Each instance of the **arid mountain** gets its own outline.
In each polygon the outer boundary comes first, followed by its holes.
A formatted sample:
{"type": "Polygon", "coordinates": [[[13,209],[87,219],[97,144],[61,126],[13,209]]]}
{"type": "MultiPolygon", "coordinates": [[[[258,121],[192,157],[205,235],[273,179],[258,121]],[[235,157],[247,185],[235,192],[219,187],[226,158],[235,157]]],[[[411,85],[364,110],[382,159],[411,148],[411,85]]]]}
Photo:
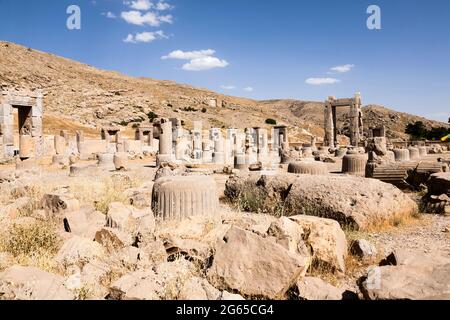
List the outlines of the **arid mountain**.
{"type": "MultiPolygon", "coordinates": [[[[280,100],[260,101],[223,95],[208,90],[180,84],[170,81],[156,80],[148,78],[134,78],[116,72],[100,70],[90,66],[50,54],[38,51],[8,42],[0,42],[0,85],[5,88],[43,88],[45,95],[44,131],[48,133],[64,128],[81,129],[91,134],[96,134],[100,125],[118,124],[130,127],[133,123],[150,121],[148,116],[151,112],[163,117],[174,117],[183,119],[187,127],[191,127],[194,120],[203,120],[204,126],[229,127],[265,126],[265,119],[272,118],[291,127],[295,139],[308,140],[309,133],[323,137],[323,103],[291,100],[280,100]],[[218,99],[220,107],[214,108],[209,106],[210,99],[218,99]]],[[[365,110],[367,126],[385,124],[391,137],[404,137],[404,127],[409,122],[420,120],[431,126],[439,123],[414,116],[397,112],[377,106],[367,106],[365,110]]],[[[343,120],[339,130],[345,133],[345,124],[343,120]]]]}

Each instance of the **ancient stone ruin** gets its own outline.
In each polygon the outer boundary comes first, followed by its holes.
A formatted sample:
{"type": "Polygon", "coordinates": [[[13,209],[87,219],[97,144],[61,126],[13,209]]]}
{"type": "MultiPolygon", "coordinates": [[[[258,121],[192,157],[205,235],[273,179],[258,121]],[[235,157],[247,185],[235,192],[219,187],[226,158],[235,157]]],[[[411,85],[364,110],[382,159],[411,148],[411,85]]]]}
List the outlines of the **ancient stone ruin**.
{"type": "Polygon", "coordinates": [[[362,108],[361,96],[358,92],[353,98],[337,99],[334,97],[329,97],[325,104],[324,124],[325,134],[324,145],[334,148],[338,144],[337,137],[337,121],[336,112],[337,108],[346,107],[350,107],[349,117],[350,123],[350,141],[352,146],[358,146],[363,136],[363,130],[364,130],[362,118],[362,113],[361,106],[362,108]]]}
{"type": "Polygon", "coordinates": [[[36,92],[8,90],[3,90],[0,96],[0,157],[11,158],[17,154],[23,159],[41,156],[43,152],[42,147],[43,130],[42,128],[43,106],[43,94],[41,90],[34,91],[36,92]],[[19,142],[18,146],[14,140],[14,130],[15,126],[14,121],[17,121],[19,142]]]}

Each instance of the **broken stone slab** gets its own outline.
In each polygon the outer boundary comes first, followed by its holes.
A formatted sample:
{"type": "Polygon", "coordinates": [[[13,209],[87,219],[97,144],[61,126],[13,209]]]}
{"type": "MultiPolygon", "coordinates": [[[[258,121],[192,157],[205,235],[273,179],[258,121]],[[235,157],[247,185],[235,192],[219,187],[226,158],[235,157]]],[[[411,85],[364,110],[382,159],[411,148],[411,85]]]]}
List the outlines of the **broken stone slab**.
{"type": "Polygon", "coordinates": [[[116,300],[160,300],[160,292],[163,290],[161,285],[158,282],[158,278],[154,271],[150,269],[145,270],[139,270],[125,275],[113,283],[110,287],[109,299],[116,300]]]}
{"type": "Polygon", "coordinates": [[[80,207],[79,200],[69,195],[57,194],[47,194],[43,196],[41,202],[41,206],[43,210],[45,210],[48,215],[51,216],[57,215],[64,212],[77,211],[80,207]]]}
{"type": "Polygon", "coordinates": [[[117,229],[110,228],[104,227],[96,233],[95,237],[95,241],[99,243],[105,247],[108,251],[117,250],[121,249],[127,246],[131,246],[133,244],[133,240],[130,234],[117,229]]]}
{"type": "Polygon", "coordinates": [[[391,222],[415,214],[418,210],[417,204],[406,194],[394,186],[377,180],[351,176],[342,176],[326,175],[316,176],[302,175],[295,180],[290,189],[285,201],[284,212],[290,215],[296,215],[301,214],[306,215],[319,216],[336,220],[342,225],[357,230],[364,230],[383,221],[391,222]]]}
{"type": "Polygon", "coordinates": [[[344,290],[338,288],[326,282],[319,278],[315,277],[307,277],[309,276],[299,279],[296,284],[296,288],[298,292],[298,298],[301,300],[342,300],[343,296],[344,290]]]}
{"type": "Polygon", "coordinates": [[[64,216],[63,221],[65,231],[72,234],[90,239],[94,239],[96,232],[105,226],[105,215],[100,212],[95,210],[89,206],[83,206],[79,210],[67,212],[64,212],[64,216]]]}
{"type": "Polygon", "coordinates": [[[345,273],[345,259],[347,255],[347,240],[345,234],[336,220],[321,218],[312,216],[298,215],[288,218],[302,227],[304,234],[302,237],[307,244],[312,248],[312,252],[313,265],[319,267],[330,268],[334,271],[345,273]]]}
{"type": "Polygon", "coordinates": [[[105,252],[104,248],[97,242],[95,242],[91,239],[81,237],[77,236],[72,236],[70,239],[66,240],[58,252],[55,258],[57,263],[63,266],[67,266],[81,263],[85,264],[94,259],[102,256],[105,252]]]}
{"type": "Polygon", "coordinates": [[[269,240],[252,233],[235,227],[231,227],[222,239],[218,240],[215,245],[215,253],[213,263],[208,272],[208,278],[211,284],[219,289],[236,291],[245,296],[254,297],[262,297],[270,299],[282,299],[285,295],[287,291],[298,279],[306,273],[308,257],[302,258],[293,254],[281,246],[269,240]]]}
{"type": "Polygon", "coordinates": [[[437,265],[429,265],[425,267],[401,265],[402,266],[384,266],[374,268],[367,273],[367,275],[360,280],[360,289],[365,299],[374,300],[422,300],[450,294],[450,276],[448,270],[450,270],[450,263],[437,265]]]}
{"type": "Polygon", "coordinates": [[[212,254],[211,248],[207,245],[201,242],[193,240],[176,238],[177,237],[171,237],[164,240],[164,246],[166,250],[169,259],[174,259],[178,257],[184,257],[190,261],[195,261],[201,265],[205,265],[210,258],[212,254]]]}
{"type": "Polygon", "coordinates": [[[375,260],[378,253],[377,249],[376,248],[373,244],[368,241],[364,239],[356,239],[358,240],[353,240],[351,244],[350,245],[350,250],[351,254],[361,260],[366,262],[370,262],[375,260]]]}
{"type": "Polygon", "coordinates": [[[197,277],[193,277],[187,281],[182,287],[178,296],[178,300],[220,300],[222,293],[211,285],[206,279],[197,277]]]}
{"type": "Polygon", "coordinates": [[[220,300],[229,301],[240,301],[245,300],[242,296],[238,294],[234,294],[227,291],[223,291],[220,300]]]}
{"type": "Polygon", "coordinates": [[[64,285],[64,277],[44,271],[34,267],[25,267],[16,265],[9,268],[0,273],[0,294],[3,299],[14,300],[74,300],[74,295],[64,285]]]}

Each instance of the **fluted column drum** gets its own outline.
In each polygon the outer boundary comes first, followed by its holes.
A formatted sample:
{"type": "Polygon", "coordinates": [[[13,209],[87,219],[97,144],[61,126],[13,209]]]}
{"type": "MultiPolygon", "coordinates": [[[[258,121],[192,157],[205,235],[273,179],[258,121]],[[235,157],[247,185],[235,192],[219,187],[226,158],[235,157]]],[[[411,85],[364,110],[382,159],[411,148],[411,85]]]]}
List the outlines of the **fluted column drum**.
{"type": "Polygon", "coordinates": [[[411,147],[407,150],[409,150],[410,156],[410,160],[414,161],[415,160],[419,160],[420,158],[420,154],[419,149],[414,147],[411,147]]]}
{"type": "Polygon", "coordinates": [[[368,159],[366,154],[352,153],[348,153],[343,157],[342,168],[342,172],[347,174],[356,175],[365,175],[365,171],[366,165],[368,159]]]}
{"type": "Polygon", "coordinates": [[[427,156],[427,148],[424,146],[420,147],[418,147],[420,157],[424,157],[427,156]]]}
{"type": "Polygon", "coordinates": [[[326,164],[322,162],[312,161],[301,161],[297,162],[291,162],[288,167],[288,173],[302,174],[319,175],[328,174],[328,169],[326,164]]]}
{"type": "Polygon", "coordinates": [[[216,184],[213,178],[209,176],[167,176],[157,180],[153,188],[152,199],[152,206],[155,217],[165,220],[180,220],[192,216],[201,215],[208,216],[215,215],[218,211],[218,196],[216,190],[216,184]]]}
{"type": "Polygon", "coordinates": [[[405,162],[410,160],[410,154],[408,149],[394,149],[395,161],[398,162],[405,162]]]}

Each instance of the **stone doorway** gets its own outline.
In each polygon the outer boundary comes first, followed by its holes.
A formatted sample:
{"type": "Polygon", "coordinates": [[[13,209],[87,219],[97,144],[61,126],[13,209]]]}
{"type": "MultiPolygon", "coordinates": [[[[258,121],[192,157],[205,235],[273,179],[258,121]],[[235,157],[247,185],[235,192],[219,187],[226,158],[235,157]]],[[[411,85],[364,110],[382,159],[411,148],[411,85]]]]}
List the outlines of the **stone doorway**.
{"type": "Polygon", "coordinates": [[[43,95],[40,89],[34,92],[10,90],[2,90],[0,97],[0,157],[7,158],[13,158],[17,153],[17,149],[19,150],[18,154],[23,159],[40,156],[42,152],[43,145],[42,140],[43,136],[42,129],[43,95]]]}

